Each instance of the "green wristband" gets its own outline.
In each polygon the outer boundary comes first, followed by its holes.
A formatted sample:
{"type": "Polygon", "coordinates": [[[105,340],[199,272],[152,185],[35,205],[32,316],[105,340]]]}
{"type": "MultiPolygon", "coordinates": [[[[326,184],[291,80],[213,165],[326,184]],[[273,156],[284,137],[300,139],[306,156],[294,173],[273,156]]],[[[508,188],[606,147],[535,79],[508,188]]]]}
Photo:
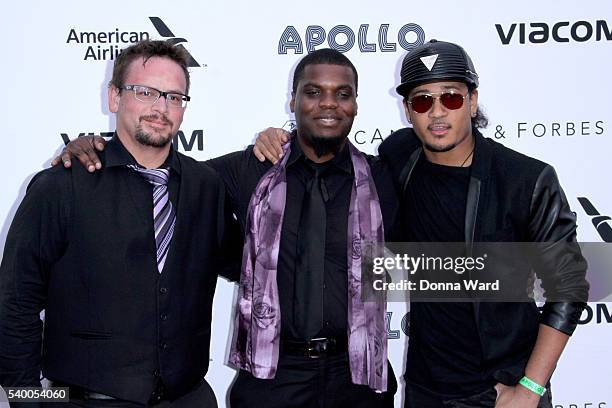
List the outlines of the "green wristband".
{"type": "Polygon", "coordinates": [[[536,394],[540,396],[543,396],[546,391],[546,388],[538,384],[532,380],[525,376],[524,375],[519,382],[519,384],[536,394]]]}

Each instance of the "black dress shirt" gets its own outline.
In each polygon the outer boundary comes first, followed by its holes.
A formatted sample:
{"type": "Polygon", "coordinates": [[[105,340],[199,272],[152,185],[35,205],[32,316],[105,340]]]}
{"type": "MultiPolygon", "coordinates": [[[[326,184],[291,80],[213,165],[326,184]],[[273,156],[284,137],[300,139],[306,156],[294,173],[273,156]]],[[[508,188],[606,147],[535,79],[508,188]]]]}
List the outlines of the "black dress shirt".
{"type": "MultiPolygon", "coordinates": [[[[312,301],[323,301],[323,322],[318,337],[341,337],[347,335],[348,289],[347,242],[348,215],[353,178],[353,168],[348,147],[346,145],[332,160],[323,165],[326,167],[322,175],[327,197],[326,208],[327,212],[324,277],[325,284],[317,298],[312,301]]],[[[306,158],[295,138],[291,142],[291,151],[287,166],[287,195],[280,242],[277,278],[281,316],[281,337],[285,339],[307,340],[298,330],[293,318],[294,298],[294,284],[296,268],[297,237],[306,183],[314,172],[310,160],[306,158]]],[[[250,198],[259,180],[272,166],[270,162],[260,163],[253,154],[251,146],[244,151],[233,153],[209,161],[224,181],[230,200],[244,231],[250,198]]],[[[368,158],[381,203],[385,227],[389,227],[395,215],[398,201],[392,179],[386,167],[375,157],[368,158]]]]}

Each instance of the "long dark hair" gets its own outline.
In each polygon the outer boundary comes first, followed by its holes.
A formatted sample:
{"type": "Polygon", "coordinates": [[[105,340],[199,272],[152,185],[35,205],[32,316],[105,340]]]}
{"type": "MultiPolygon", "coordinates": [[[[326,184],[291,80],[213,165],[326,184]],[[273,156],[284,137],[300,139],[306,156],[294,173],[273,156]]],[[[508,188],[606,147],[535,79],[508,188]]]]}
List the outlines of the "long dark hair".
{"type": "MultiPolygon", "coordinates": [[[[472,129],[480,129],[485,128],[489,125],[489,120],[484,112],[482,107],[478,104],[477,109],[475,116],[471,118],[472,129]]],[[[468,89],[471,94],[476,88],[468,85],[468,89]]]]}

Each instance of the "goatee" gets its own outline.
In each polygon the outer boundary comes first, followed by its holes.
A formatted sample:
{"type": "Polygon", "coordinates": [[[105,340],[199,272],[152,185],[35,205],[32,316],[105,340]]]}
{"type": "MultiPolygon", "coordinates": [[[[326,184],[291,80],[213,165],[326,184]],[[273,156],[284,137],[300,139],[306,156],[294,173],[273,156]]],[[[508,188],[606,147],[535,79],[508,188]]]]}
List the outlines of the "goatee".
{"type": "Polygon", "coordinates": [[[347,136],[343,135],[330,137],[323,137],[319,136],[311,135],[308,140],[312,147],[317,157],[319,158],[327,154],[331,153],[335,155],[339,152],[347,136]]]}
{"type": "MultiPolygon", "coordinates": [[[[158,120],[161,118],[156,115],[150,115],[148,116],[141,116],[139,119],[140,124],[138,126],[136,130],[135,139],[141,144],[145,146],[149,146],[153,147],[160,148],[164,147],[171,142],[173,134],[169,133],[167,135],[156,138],[150,133],[144,131],[141,124],[143,120],[158,120]]],[[[167,116],[162,116],[161,119],[172,128],[173,122],[166,117],[167,116]]]]}
{"type": "Polygon", "coordinates": [[[156,138],[152,137],[151,134],[145,132],[141,129],[138,129],[135,135],[135,139],[141,144],[145,146],[160,148],[164,147],[171,142],[172,138],[172,134],[168,134],[166,137],[162,137],[156,138]]]}
{"type": "Polygon", "coordinates": [[[439,147],[435,146],[425,143],[423,143],[424,148],[429,151],[436,153],[442,153],[447,152],[455,148],[457,144],[450,144],[445,146],[439,147]]]}

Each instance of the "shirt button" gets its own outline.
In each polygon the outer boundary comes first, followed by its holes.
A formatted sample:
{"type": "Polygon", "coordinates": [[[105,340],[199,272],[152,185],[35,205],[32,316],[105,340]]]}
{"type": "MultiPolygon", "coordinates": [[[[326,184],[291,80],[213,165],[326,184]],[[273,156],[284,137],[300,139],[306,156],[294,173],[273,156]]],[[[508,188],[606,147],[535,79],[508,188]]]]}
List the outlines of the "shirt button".
{"type": "Polygon", "coordinates": [[[167,343],[163,342],[161,344],[160,342],[160,347],[162,350],[166,350],[168,347],[167,343]]]}
{"type": "Polygon", "coordinates": [[[156,369],[153,373],[153,374],[155,377],[159,377],[160,375],[160,374],[159,370],[156,369]]]}
{"type": "Polygon", "coordinates": [[[160,317],[161,320],[163,321],[167,320],[167,315],[165,314],[161,314],[160,317]]]}
{"type": "Polygon", "coordinates": [[[162,286],[159,290],[160,293],[162,294],[166,294],[168,290],[167,288],[163,287],[162,286]]]}

